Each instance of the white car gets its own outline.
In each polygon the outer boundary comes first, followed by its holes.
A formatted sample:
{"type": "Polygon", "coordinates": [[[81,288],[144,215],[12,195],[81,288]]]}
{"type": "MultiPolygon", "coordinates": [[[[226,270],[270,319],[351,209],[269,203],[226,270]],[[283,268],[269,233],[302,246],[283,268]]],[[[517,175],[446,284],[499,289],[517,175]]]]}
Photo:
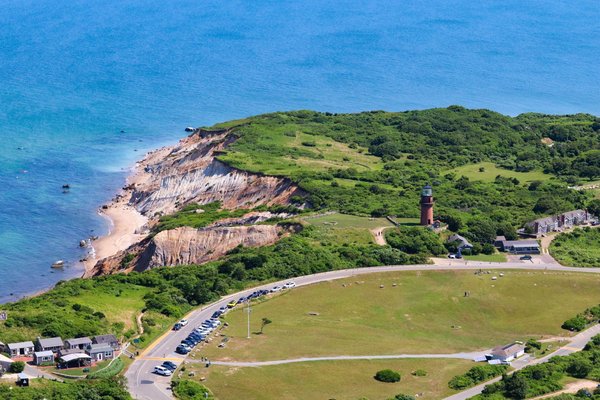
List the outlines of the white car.
{"type": "Polygon", "coordinates": [[[273,287],[270,291],[270,292],[274,293],[275,292],[281,291],[282,289],[282,287],[278,286],[273,287]]]}
{"type": "Polygon", "coordinates": [[[171,376],[172,374],[172,372],[168,369],[162,366],[156,366],[154,369],[154,373],[164,376],[171,376]]]}
{"type": "Polygon", "coordinates": [[[182,326],[186,326],[188,324],[188,320],[187,319],[183,319],[180,321],[179,322],[182,326]]]}
{"type": "Polygon", "coordinates": [[[296,286],[295,282],[291,281],[292,282],[286,282],[288,283],[284,284],[284,288],[292,288],[296,287],[296,286]]]}

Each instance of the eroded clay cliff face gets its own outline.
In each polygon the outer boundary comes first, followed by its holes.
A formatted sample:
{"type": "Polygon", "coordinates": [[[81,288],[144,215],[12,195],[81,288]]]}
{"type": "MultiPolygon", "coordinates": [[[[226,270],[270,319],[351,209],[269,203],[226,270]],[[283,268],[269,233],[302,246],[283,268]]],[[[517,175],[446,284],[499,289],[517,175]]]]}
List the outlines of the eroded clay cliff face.
{"type": "Polygon", "coordinates": [[[160,266],[170,266],[192,264],[199,264],[218,259],[239,245],[250,247],[264,246],[272,244],[288,233],[277,225],[252,225],[250,226],[216,226],[198,229],[189,227],[182,227],[171,230],[163,231],[152,237],[132,246],[126,250],[115,255],[99,261],[93,269],[87,273],[87,276],[96,276],[119,272],[141,271],[160,266]],[[125,265],[121,262],[127,254],[136,254],[135,258],[125,265]]]}
{"type": "MultiPolygon", "coordinates": [[[[211,132],[199,130],[180,141],[176,146],[163,148],[150,153],[140,164],[138,172],[127,189],[130,195],[129,204],[150,218],[147,228],[151,229],[158,220],[158,216],[172,213],[191,203],[204,204],[215,201],[221,201],[224,208],[232,209],[256,207],[262,205],[289,204],[290,197],[303,194],[291,181],[277,177],[253,174],[232,168],[215,159],[215,154],[225,149],[235,138],[229,130],[211,132]]],[[[199,229],[184,227],[160,232],[143,240],[116,254],[99,261],[85,276],[95,276],[120,272],[140,271],[160,266],[199,264],[218,259],[239,245],[250,247],[270,245],[289,232],[276,225],[260,224],[272,217],[284,218],[290,216],[286,214],[274,215],[268,212],[250,212],[241,218],[224,219],[204,228],[199,229]]]]}
{"type": "Polygon", "coordinates": [[[221,151],[234,139],[227,130],[216,132],[199,131],[181,141],[176,147],[163,149],[149,155],[143,162],[145,172],[134,186],[130,202],[142,213],[149,216],[172,213],[185,204],[194,203],[204,204],[218,200],[222,202],[224,208],[248,208],[262,205],[287,204],[291,196],[302,193],[291,181],[277,177],[259,175],[237,170],[226,165],[214,158],[216,152],[221,151]]]}

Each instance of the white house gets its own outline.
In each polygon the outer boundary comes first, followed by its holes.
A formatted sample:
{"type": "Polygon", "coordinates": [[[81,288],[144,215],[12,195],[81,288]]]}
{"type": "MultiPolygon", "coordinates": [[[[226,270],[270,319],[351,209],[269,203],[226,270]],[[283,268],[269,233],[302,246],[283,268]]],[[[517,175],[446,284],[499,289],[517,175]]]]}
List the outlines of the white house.
{"type": "Polygon", "coordinates": [[[22,356],[26,356],[31,355],[34,351],[34,344],[30,341],[25,341],[27,342],[11,343],[7,344],[6,347],[7,353],[12,357],[22,356]]]}
{"type": "Polygon", "coordinates": [[[499,346],[494,348],[491,353],[491,358],[494,360],[498,360],[506,362],[509,362],[525,354],[525,346],[517,343],[513,343],[502,346],[499,346]]]}

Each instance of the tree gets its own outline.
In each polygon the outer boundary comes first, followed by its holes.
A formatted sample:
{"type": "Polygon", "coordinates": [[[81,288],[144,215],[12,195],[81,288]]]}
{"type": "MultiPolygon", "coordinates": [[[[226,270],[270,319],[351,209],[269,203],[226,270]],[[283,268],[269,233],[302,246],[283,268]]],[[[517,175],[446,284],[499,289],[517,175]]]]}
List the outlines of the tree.
{"type": "Polygon", "coordinates": [[[593,368],[591,361],[584,359],[575,359],[567,369],[567,372],[574,377],[579,378],[586,378],[593,368]]]}
{"type": "Polygon", "coordinates": [[[9,368],[9,372],[14,373],[22,373],[25,367],[25,363],[22,361],[16,361],[12,363],[11,363],[9,368]]]}
{"type": "Polygon", "coordinates": [[[272,323],[273,322],[269,319],[265,317],[263,317],[261,321],[261,328],[260,332],[262,335],[265,326],[272,323]]]}
{"type": "Polygon", "coordinates": [[[527,381],[524,377],[517,373],[515,373],[511,376],[506,378],[504,387],[506,396],[510,398],[521,400],[527,398],[528,385],[527,381]]]}
{"type": "Polygon", "coordinates": [[[600,199],[593,199],[587,204],[587,208],[588,212],[595,216],[600,216],[600,199]]]}

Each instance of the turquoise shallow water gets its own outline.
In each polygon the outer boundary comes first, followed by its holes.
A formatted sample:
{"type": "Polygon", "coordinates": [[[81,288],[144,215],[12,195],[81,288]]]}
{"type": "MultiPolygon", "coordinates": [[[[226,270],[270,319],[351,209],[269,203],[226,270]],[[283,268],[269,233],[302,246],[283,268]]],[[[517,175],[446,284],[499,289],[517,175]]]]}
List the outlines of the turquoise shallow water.
{"type": "Polygon", "coordinates": [[[571,4],[555,1],[515,1],[493,2],[452,1],[299,1],[176,1],[86,1],[0,0],[0,302],[16,298],[82,272],[76,266],[51,273],[49,265],[55,260],[77,261],[82,255],[76,244],[82,238],[107,231],[106,223],[94,211],[122,185],[127,168],[148,149],[177,140],[187,125],[202,125],[264,112],[304,108],[340,112],[374,109],[399,110],[460,104],[470,107],[485,107],[509,114],[533,111],[551,113],[600,112],[600,4],[596,1],[581,1],[571,4]],[[61,193],[64,182],[73,186],[69,194],[61,193]]]}

